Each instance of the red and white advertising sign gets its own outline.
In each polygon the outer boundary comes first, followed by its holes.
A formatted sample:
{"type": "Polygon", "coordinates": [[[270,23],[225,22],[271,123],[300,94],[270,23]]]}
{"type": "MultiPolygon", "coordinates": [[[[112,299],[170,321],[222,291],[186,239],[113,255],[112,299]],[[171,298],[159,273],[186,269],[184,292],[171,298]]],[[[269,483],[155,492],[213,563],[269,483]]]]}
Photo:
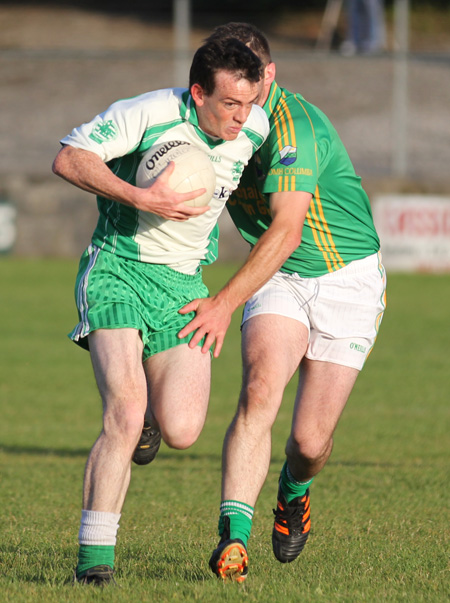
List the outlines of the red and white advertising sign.
{"type": "Polygon", "coordinates": [[[374,198],[372,206],[375,225],[380,237],[383,262],[387,270],[408,271],[426,271],[435,272],[450,271],[450,198],[425,195],[385,195],[374,198]]]}

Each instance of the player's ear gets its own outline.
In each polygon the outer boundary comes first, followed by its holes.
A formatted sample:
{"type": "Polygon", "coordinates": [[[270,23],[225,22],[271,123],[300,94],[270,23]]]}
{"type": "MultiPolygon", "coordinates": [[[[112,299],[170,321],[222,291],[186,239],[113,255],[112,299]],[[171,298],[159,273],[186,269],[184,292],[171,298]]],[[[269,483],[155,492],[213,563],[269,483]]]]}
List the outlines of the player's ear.
{"type": "Polygon", "coordinates": [[[204,104],[204,100],[205,94],[203,88],[197,83],[196,83],[191,86],[191,95],[194,101],[197,106],[201,106],[204,104]]]}
{"type": "Polygon", "coordinates": [[[271,85],[274,80],[275,80],[276,72],[275,62],[271,62],[269,63],[268,63],[264,70],[264,74],[265,84],[267,86],[271,85]]]}

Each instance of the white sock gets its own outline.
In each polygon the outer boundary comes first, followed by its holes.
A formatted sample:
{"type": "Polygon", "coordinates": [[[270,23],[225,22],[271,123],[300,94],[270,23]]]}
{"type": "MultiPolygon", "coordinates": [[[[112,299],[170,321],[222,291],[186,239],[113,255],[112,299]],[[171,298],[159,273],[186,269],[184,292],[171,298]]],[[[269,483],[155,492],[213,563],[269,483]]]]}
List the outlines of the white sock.
{"type": "Polygon", "coordinates": [[[117,533],[119,526],[119,520],[122,514],[87,510],[82,510],[81,523],[78,538],[80,545],[100,545],[115,546],[116,542],[117,533]]]}

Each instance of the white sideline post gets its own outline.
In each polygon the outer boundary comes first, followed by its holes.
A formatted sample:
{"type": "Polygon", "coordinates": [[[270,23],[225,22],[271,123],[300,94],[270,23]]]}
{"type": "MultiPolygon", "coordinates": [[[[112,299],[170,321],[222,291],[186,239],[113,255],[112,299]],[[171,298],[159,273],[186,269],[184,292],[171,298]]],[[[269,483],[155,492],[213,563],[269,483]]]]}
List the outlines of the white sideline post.
{"type": "Polygon", "coordinates": [[[343,0],[328,0],[325,10],[316,44],[316,50],[322,50],[329,51],[332,43],[332,38],[337,26],[342,7],[343,0]]]}
{"type": "Polygon", "coordinates": [[[179,87],[188,87],[188,77],[190,65],[190,45],[191,23],[191,4],[190,0],[173,0],[173,22],[174,44],[174,86],[179,87]]]}
{"type": "Polygon", "coordinates": [[[392,171],[395,176],[403,177],[406,176],[408,170],[407,147],[408,89],[408,64],[409,42],[409,0],[395,0],[394,11],[394,44],[393,97],[393,137],[392,160],[392,171]]]}

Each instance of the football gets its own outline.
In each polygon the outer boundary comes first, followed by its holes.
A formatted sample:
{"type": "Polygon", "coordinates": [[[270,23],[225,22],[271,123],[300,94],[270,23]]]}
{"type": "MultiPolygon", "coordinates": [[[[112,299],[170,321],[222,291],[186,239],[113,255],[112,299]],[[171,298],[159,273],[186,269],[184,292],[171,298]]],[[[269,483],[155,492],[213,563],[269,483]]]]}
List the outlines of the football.
{"type": "Polygon", "coordinates": [[[213,196],[216,183],[216,175],[212,164],[207,154],[199,148],[184,141],[174,140],[155,145],[146,152],[139,165],[136,175],[136,186],[143,188],[150,186],[172,160],[175,164],[175,168],[169,179],[169,186],[178,193],[190,192],[204,187],[207,192],[185,204],[190,206],[198,207],[207,206],[213,196]]]}

